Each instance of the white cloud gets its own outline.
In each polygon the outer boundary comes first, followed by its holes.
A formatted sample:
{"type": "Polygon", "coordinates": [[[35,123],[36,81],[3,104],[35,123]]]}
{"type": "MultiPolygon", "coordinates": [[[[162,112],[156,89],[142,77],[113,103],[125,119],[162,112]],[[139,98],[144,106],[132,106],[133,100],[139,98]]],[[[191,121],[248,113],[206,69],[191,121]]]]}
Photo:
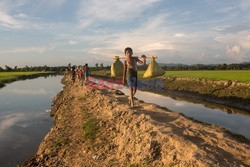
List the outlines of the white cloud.
{"type": "MultiPolygon", "coordinates": [[[[1,26],[8,29],[19,29],[23,28],[23,23],[24,25],[23,21],[21,21],[15,18],[10,14],[9,14],[11,10],[15,9],[15,7],[21,5],[20,3],[19,5],[19,1],[15,2],[18,4],[12,3],[10,1],[6,1],[4,0],[0,2],[0,28],[1,26]]],[[[20,2],[21,4],[21,1],[20,2]]]]}
{"type": "Polygon", "coordinates": [[[68,42],[70,45],[76,45],[78,42],[71,40],[68,42]]]}
{"type": "Polygon", "coordinates": [[[245,35],[247,36],[242,37],[240,43],[242,46],[243,47],[249,50],[250,50],[250,35],[245,35]]]}
{"type": "Polygon", "coordinates": [[[206,57],[206,55],[203,51],[201,55],[199,58],[200,61],[204,61],[206,57]]]}
{"type": "Polygon", "coordinates": [[[20,13],[14,16],[16,18],[27,19],[29,17],[23,13],[20,13]]]}
{"type": "Polygon", "coordinates": [[[225,7],[218,10],[219,13],[228,13],[238,8],[236,7],[238,6],[228,6],[230,7],[225,7]]]}
{"type": "Polygon", "coordinates": [[[42,53],[52,50],[56,48],[56,46],[52,45],[51,46],[45,47],[38,47],[22,48],[16,48],[8,50],[0,50],[0,53],[15,53],[13,54],[18,53],[42,53]]]}
{"type": "Polygon", "coordinates": [[[121,52],[116,50],[116,49],[109,47],[102,47],[104,48],[100,47],[95,47],[97,48],[92,48],[87,52],[98,56],[100,56],[100,60],[102,60],[106,61],[108,57],[109,59],[110,57],[110,61],[111,61],[113,56],[117,54],[115,53],[119,53],[121,52]]]}
{"type": "Polygon", "coordinates": [[[246,51],[244,50],[243,49],[241,45],[235,45],[233,46],[227,46],[226,51],[227,49],[227,53],[229,57],[229,58],[235,62],[239,63],[244,61],[246,57],[246,51]]]}
{"type": "Polygon", "coordinates": [[[140,52],[146,52],[154,50],[174,50],[174,46],[165,41],[160,41],[162,42],[153,42],[143,46],[139,47],[138,50],[140,52]]]}
{"type": "Polygon", "coordinates": [[[227,54],[229,59],[234,62],[237,61],[235,62],[249,61],[250,57],[250,36],[248,31],[241,31],[241,32],[230,34],[221,34],[216,37],[215,36],[215,41],[219,42],[218,43],[218,45],[224,46],[226,54],[227,54]]]}
{"type": "Polygon", "coordinates": [[[36,6],[39,7],[36,9],[40,9],[46,7],[48,8],[46,9],[51,8],[60,7],[67,1],[65,0],[40,0],[38,1],[36,6]]]}
{"type": "Polygon", "coordinates": [[[149,7],[160,0],[143,0],[145,1],[137,0],[128,0],[124,1],[110,0],[104,0],[106,1],[100,0],[87,0],[81,2],[80,8],[78,12],[78,17],[80,18],[80,22],[83,27],[85,27],[93,23],[94,21],[101,20],[117,21],[128,20],[136,18],[138,16],[149,7]]]}
{"type": "Polygon", "coordinates": [[[250,8],[250,4],[249,0],[241,0],[240,5],[241,9],[244,10],[249,10],[250,8]]]}
{"type": "Polygon", "coordinates": [[[23,6],[27,4],[29,0],[18,0],[16,3],[17,8],[18,7],[23,6]]]}
{"type": "Polygon", "coordinates": [[[78,61],[82,61],[83,59],[83,57],[79,56],[65,56],[64,58],[69,61],[75,60],[78,61]]]}
{"type": "Polygon", "coordinates": [[[238,45],[239,46],[236,45],[231,47],[229,46],[227,46],[227,52],[230,53],[237,54],[241,53],[242,49],[242,47],[238,45]]]}
{"type": "Polygon", "coordinates": [[[41,11],[55,10],[55,8],[58,8],[62,6],[66,1],[67,0],[52,0],[54,1],[48,0],[42,0],[35,2],[36,1],[24,0],[17,0],[13,1],[3,0],[0,3],[0,27],[4,27],[6,29],[38,29],[53,30],[61,26],[60,28],[65,27],[65,23],[63,27],[61,24],[56,23],[50,23],[46,22],[40,18],[31,15],[39,12],[37,11],[43,10],[41,11]],[[30,16],[27,15],[21,12],[20,13],[16,13],[16,11],[22,11],[24,6],[28,4],[31,5],[35,4],[34,8],[30,11],[29,10],[30,16]]]}
{"type": "Polygon", "coordinates": [[[23,24],[19,21],[15,19],[11,16],[6,13],[5,13],[1,11],[0,12],[0,26],[2,26],[8,28],[14,28],[19,29],[23,27],[23,24]]]}
{"type": "Polygon", "coordinates": [[[168,37],[168,29],[164,27],[166,16],[167,18],[167,14],[158,14],[160,15],[153,16],[146,21],[145,23],[134,29],[126,32],[112,34],[113,38],[107,39],[104,40],[106,41],[108,46],[104,46],[103,49],[99,48],[91,52],[96,54],[96,55],[105,53],[107,55],[113,56],[113,55],[118,53],[123,54],[123,51],[125,47],[129,46],[133,48],[134,48],[134,52],[135,54],[143,52],[146,54],[145,52],[150,52],[147,54],[152,54],[152,51],[161,50],[172,50],[176,49],[174,45],[169,41],[170,39],[170,34],[168,37]]]}
{"type": "Polygon", "coordinates": [[[91,25],[94,21],[94,20],[86,18],[82,18],[81,20],[80,18],[80,28],[84,29],[85,28],[91,25]]]}
{"type": "Polygon", "coordinates": [[[52,0],[47,0],[45,1],[49,3],[53,3],[58,6],[64,5],[63,4],[67,1],[65,0],[56,0],[50,1],[52,0]]]}
{"type": "Polygon", "coordinates": [[[185,35],[181,33],[178,33],[173,36],[177,37],[184,37],[185,35]]]}

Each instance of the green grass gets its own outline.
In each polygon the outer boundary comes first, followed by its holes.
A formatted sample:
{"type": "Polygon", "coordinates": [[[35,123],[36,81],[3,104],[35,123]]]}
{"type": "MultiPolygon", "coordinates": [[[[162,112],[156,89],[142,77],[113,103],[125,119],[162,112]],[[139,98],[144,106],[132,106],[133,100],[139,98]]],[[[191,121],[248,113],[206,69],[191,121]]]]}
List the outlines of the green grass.
{"type": "MultiPolygon", "coordinates": [[[[250,70],[213,70],[209,71],[165,71],[167,72],[163,75],[166,76],[171,77],[190,78],[197,78],[211,80],[229,80],[234,81],[249,82],[250,80],[250,70]]],[[[139,71],[139,76],[142,76],[144,72],[145,71],[139,71]]]]}
{"type": "Polygon", "coordinates": [[[21,76],[25,76],[29,75],[38,74],[49,73],[47,72],[0,72],[0,84],[3,83],[7,82],[11,80],[14,80],[21,76]]]}
{"type": "Polygon", "coordinates": [[[96,137],[96,135],[98,131],[98,126],[99,120],[93,116],[93,114],[87,112],[83,112],[83,118],[84,122],[82,126],[83,134],[84,139],[91,139],[89,140],[94,141],[96,137]]]}

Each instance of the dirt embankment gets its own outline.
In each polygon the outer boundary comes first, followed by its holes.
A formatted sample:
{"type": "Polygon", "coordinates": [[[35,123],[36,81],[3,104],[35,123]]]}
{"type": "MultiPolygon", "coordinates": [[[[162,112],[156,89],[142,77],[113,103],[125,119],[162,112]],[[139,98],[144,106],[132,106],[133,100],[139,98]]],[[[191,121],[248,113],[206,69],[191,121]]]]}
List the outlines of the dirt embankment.
{"type": "Polygon", "coordinates": [[[214,81],[202,79],[178,78],[164,77],[160,77],[163,78],[164,84],[164,89],[167,93],[174,94],[185,97],[193,98],[211,102],[225,105],[241,109],[250,111],[250,83],[244,83],[236,81],[214,81]]]}
{"type": "Polygon", "coordinates": [[[202,79],[179,78],[164,77],[162,77],[164,80],[164,87],[171,90],[181,90],[195,92],[202,94],[211,95],[219,97],[233,97],[245,99],[250,99],[250,83],[244,83],[236,81],[214,81],[202,79]]]}
{"type": "Polygon", "coordinates": [[[91,90],[77,84],[72,85],[66,80],[64,80],[65,86],[63,91],[59,93],[57,97],[54,101],[51,113],[54,117],[55,124],[42,142],[36,154],[21,165],[24,166],[128,166],[230,166],[250,166],[250,147],[249,143],[244,143],[236,139],[229,133],[220,128],[200,123],[190,120],[179,114],[152,104],[148,104],[141,101],[136,100],[136,108],[132,109],[127,105],[127,97],[118,91],[112,90],[91,90]]]}

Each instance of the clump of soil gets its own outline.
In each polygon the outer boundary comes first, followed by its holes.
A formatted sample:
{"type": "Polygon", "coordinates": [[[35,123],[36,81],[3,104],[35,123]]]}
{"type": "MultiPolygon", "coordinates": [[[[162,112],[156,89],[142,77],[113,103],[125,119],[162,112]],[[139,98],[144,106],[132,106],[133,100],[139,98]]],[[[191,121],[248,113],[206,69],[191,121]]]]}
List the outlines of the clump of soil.
{"type": "Polygon", "coordinates": [[[114,90],[91,90],[77,83],[73,84],[66,78],[64,78],[65,89],[59,93],[54,101],[51,113],[54,116],[55,124],[42,142],[36,154],[32,157],[22,164],[22,166],[126,166],[239,166],[241,165],[246,166],[250,165],[250,147],[249,143],[244,143],[236,139],[229,133],[218,127],[200,123],[190,120],[179,114],[152,104],[148,104],[141,101],[136,100],[135,108],[131,109],[128,104],[128,97],[114,90]]]}

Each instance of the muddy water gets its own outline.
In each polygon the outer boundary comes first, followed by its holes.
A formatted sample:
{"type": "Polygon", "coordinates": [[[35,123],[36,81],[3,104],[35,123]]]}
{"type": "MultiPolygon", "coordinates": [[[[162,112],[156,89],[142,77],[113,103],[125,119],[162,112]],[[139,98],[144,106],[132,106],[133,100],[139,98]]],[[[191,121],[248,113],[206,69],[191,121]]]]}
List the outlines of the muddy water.
{"type": "Polygon", "coordinates": [[[50,109],[51,103],[56,94],[62,89],[62,85],[60,82],[62,76],[58,76],[54,77],[51,76],[46,78],[42,77],[36,79],[21,81],[17,81],[8,85],[0,90],[0,167],[16,166],[19,162],[23,161],[32,155],[36,153],[39,145],[53,124],[52,118],[50,118],[48,110],[50,109]]]}
{"type": "MultiPolygon", "coordinates": [[[[246,111],[236,109],[228,107],[207,102],[197,101],[194,100],[191,102],[187,100],[181,100],[177,97],[169,96],[165,96],[149,92],[141,91],[137,91],[135,97],[140,100],[142,100],[147,103],[151,103],[156,104],[160,106],[165,107],[175,112],[182,113],[186,116],[204,122],[217,125],[223,127],[228,130],[234,133],[242,135],[250,139],[250,113],[246,111]]],[[[124,95],[129,95],[130,90],[126,87],[122,87],[124,88],[118,89],[126,94],[124,95]]],[[[104,85],[112,85],[112,83],[105,82],[104,85]]],[[[92,81],[99,83],[93,78],[92,81]]],[[[117,85],[113,87],[117,88],[117,85]]]]}

